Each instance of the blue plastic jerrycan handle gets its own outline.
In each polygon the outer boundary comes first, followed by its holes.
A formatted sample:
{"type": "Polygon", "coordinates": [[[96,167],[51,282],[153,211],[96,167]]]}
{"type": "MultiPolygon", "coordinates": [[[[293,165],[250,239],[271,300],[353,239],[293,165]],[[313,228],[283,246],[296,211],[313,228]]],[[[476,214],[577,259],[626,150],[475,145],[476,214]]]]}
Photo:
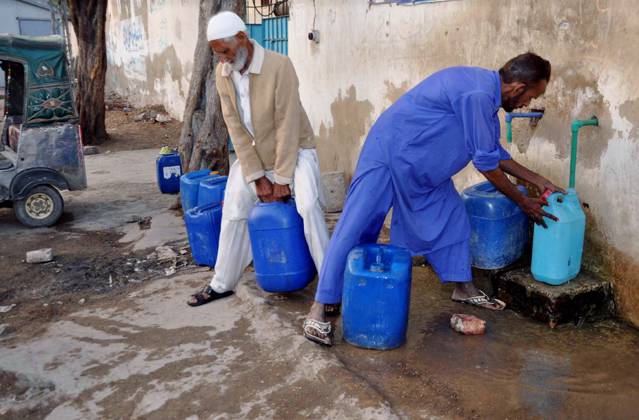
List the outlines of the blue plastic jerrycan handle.
{"type": "Polygon", "coordinates": [[[549,204],[553,203],[554,204],[559,204],[563,202],[563,200],[564,194],[560,192],[552,192],[551,190],[547,189],[546,189],[540,197],[541,198],[546,200],[549,204]]]}
{"type": "Polygon", "coordinates": [[[383,261],[383,250],[380,246],[380,248],[378,248],[375,262],[370,266],[370,271],[373,272],[384,272],[385,270],[384,264],[383,261]]]}

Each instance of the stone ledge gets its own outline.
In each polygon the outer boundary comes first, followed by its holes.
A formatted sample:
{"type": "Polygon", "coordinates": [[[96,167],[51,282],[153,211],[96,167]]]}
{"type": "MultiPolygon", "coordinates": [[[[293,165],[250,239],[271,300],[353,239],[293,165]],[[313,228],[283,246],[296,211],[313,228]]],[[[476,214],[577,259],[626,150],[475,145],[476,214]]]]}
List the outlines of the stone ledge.
{"type": "Polygon", "coordinates": [[[552,328],[560,324],[573,323],[580,325],[584,322],[594,322],[615,316],[616,310],[611,283],[597,278],[587,273],[582,273],[575,279],[561,286],[553,286],[535,281],[528,269],[520,269],[511,271],[497,273],[492,278],[493,287],[498,298],[506,302],[509,308],[523,315],[548,324],[552,328]]]}

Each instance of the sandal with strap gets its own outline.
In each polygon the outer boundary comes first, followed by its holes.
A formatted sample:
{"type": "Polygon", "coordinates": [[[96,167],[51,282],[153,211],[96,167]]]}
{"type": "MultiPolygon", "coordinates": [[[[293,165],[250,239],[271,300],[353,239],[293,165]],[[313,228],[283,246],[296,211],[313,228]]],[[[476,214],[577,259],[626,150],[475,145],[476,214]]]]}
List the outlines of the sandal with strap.
{"type": "Polygon", "coordinates": [[[341,311],[341,305],[342,304],[339,303],[335,304],[325,304],[324,307],[324,313],[326,317],[336,317],[340,315],[341,311]]]}
{"type": "Polygon", "coordinates": [[[501,311],[506,308],[506,303],[498,299],[490,297],[484,292],[479,289],[480,295],[462,299],[458,299],[450,298],[455,302],[461,303],[468,304],[486,309],[501,311]]]}
{"type": "Polygon", "coordinates": [[[305,319],[303,326],[303,333],[305,337],[311,341],[327,346],[332,346],[333,342],[333,335],[334,333],[332,324],[329,322],[323,322],[312,319],[305,319]]]}
{"type": "Polygon", "coordinates": [[[197,301],[188,301],[187,304],[192,307],[200,306],[213,301],[227,297],[233,294],[233,291],[228,291],[221,293],[219,293],[214,290],[208,285],[200,291],[190,296],[197,301]]]}

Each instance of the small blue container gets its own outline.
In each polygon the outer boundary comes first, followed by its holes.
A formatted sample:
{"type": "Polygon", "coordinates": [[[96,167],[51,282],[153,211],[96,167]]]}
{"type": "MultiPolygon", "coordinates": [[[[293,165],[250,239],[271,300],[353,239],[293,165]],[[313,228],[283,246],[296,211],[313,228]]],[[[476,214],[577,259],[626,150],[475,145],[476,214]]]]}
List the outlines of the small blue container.
{"type": "Polygon", "coordinates": [[[411,255],[406,249],[388,245],[368,244],[355,247],[349,254],[345,272],[342,305],[343,334],[346,341],[356,346],[370,349],[383,350],[397,348],[405,342],[408,322],[410,298],[412,264],[411,255]]]}
{"type": "Polygon", "coordinates": [[[178,193],[180,190],[180,178],[182,174],[180,155],[176,152],[172,152],[168,154],[160,154],[156,160],[156,170],[158,186],[161,192],[167,194],[178,193]]]}
{"type": "Polygon", "coordinates": [[[183,174],[180,178],[180,184],[181,202],[184,213],[197,206],[198,200],[199,184],[203,179],[218,177],[218,175],[213,173],[208,169],[204,169],[183,174]]]}
{"type": "Polygon", "coordinates": [[[191,208],[185,214],[185,222],[193,259],[199,265],[205,265],[211,267],[215,267],[219,244],[219,238],[221,225],[222,209],[220,203],[191,208]]]}
{"type": "Polygon", "coordinates": [[[579,274],[581,267],[584,239],[586,218],[575,190],[569,188],[567,196],[556,192],[547,199],[549,205],[543,209],[560,219],[556,222],[544,217],[547,229],[535,224],[534,230],[531,273],[536,280],[552,285],[561,285],[573,279],[579,274]]]}
{"type": "MultiPolygon", "coordinates": [[[[529,219],[519,206],[499,191],[489,182],[483,182],[463,190],[462,197],[470,219],[471,231],[470,246],[473,266],[482,269],[497,269],[505,267],[513,263],[523,255],[529,236],[529,219]]],[[[524,186],[517,186],[522,193],[528,195],[524,186]]]]}
{"type": "Polygon", "coordinates": [[[206,177],[201,180],[199,184],[197,203],[197,206],[216,203],[221,204],[223,201],[228,177],[224,176],[213,176],[211,177],[206,177]]]}
{"type": "Polygon", "coordinates": [[[275,293],[290,292],[302,289],[310,283],[316,274],[315,267],[304,235],[303,220],[297,212],[294,200],[286,202],[258,203],[251,212],[248,221],[248,227],[251,241],[256,279],[259,286],[265,291],[275,293]]]}

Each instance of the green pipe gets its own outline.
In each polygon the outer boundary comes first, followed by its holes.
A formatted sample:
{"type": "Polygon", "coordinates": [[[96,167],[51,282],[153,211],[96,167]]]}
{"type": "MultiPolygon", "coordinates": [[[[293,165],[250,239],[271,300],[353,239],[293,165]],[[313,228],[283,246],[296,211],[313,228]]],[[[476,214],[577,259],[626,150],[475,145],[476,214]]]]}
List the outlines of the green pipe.
{"type": "Polygon", "coordinates": [[[575,120],[572,122],[571,129],[572,136],[571,141],[571,154],[570,169],[569,188],[574,189],[575,187],[576,162],[577,158],[578,138],[578,134],[580,129],[585,126],[597,126],[599,125],[597,117],[593,116],[590,120],[575,120]]]}
{"type": "Polygon", "coordinates": [[[507,143],[512,143],[512,120],[516,118],[525,118],[538,119],[542,118],[544,114],[543,112],[536,111],[534,112],[510,113],[506,113],[505,119],[506,125],[507,139],[507,143]]]}

